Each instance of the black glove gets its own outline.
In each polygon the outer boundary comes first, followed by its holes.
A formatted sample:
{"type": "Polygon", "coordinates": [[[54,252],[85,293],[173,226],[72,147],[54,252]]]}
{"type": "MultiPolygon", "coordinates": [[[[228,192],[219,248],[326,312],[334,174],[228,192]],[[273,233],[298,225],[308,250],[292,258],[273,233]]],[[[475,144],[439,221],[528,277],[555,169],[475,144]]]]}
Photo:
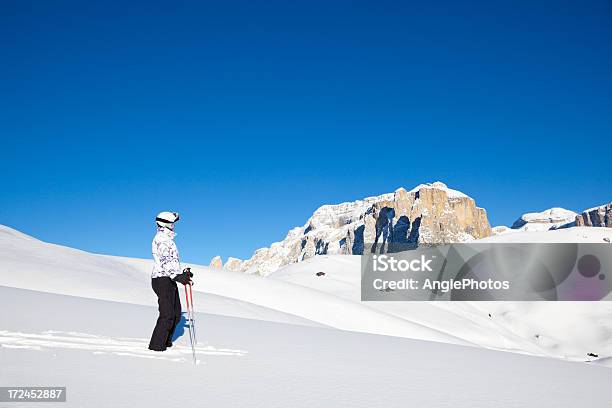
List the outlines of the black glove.
{"type": "Polygon", "coordinates": [[[186,285],[190,283],[190,277],[188,273],[186,272],[181,273],[183,274],[176,275],[174,279],[172,279],[176,282],[178,282],[184,285],[186,285]]]}
{"type": "Polygon", "coordinates": [[[184,268],[183,273],[187,273],[188,274],[190,278],[194,276],[192,272],[190,271],[190,267],[186,267],[188,268],[184,268]]]}

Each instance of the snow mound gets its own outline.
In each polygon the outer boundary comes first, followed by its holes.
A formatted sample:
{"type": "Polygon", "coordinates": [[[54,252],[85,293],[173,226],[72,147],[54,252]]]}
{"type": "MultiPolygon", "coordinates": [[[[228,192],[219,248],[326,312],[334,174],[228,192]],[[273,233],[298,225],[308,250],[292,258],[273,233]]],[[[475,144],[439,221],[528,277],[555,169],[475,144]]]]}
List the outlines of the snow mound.
{"type": "Polygon", "coordinates": [[[518,219],[514,223],[511,228],[516,230],[527,231],[544,231],[557,228],[574,226],[577,214],[573,211],[557,207],[554,207],[541,212],[528,213],[524,214],[518,219]]]}
{"type": "Polygon", "coordinates": [[[413,193],[425,188],[436,189],[445,191],[449,198],[457,198],[468,197],[467,195],[459,191],[448,188],[446,184],[442,182],[438,181],[437,182],[421,184],[415,187],[408,192],[413,193]]]}

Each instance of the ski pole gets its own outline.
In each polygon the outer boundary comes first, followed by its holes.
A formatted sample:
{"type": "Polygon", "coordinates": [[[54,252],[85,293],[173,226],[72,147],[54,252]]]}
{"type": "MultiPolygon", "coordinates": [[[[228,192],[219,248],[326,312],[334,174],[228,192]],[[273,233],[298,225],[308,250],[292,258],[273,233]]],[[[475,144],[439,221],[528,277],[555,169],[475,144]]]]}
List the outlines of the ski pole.
{"type": "MultiPolygon", "coordinates": [[[[196,364],[196,360],[194,343],[192,331],[192,326],[190,322],[188,327],[189,331],[189,337],[192,350],[192,353],[194,361],[194,365],[196,364]]],[[[185,291],[185,295],[187,310],[187,315],[189,319],[190,313],[190,307],[189,298],[186,285],[184,287],[185,291]]]]}
{"type": "Polygon", "coordinates": [[[192,286],[192,282],[190,282],[189,285],[190,308],[191,318],[191,325],[193,328],[193,335],[194,343],[197,344],[196,328],[195,323],[195,313],[193,299],[192,286]]]}
{"type": "MultiPolygon", "coordinates": [[[[197,344],[197,339],[195,323],[195,311],[193,299],[193,290],[192,292],[193,281],[190,280],[189,285],[189,298],[190,306],[189,313],[190,325],[192,328],[192,332],[194,343],[195,344],[197,344]]],[[[192,277],[193,275],[189,267],[185,268],[185,269],[192,277]]]]}

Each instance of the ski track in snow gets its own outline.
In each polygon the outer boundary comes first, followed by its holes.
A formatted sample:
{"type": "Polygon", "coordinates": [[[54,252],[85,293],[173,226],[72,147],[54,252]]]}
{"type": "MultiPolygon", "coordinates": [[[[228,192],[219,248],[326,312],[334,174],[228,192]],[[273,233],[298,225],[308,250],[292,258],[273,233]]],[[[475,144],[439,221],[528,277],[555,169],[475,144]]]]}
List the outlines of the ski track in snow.
{"type": "MultiPolygon", "coordinates": [[[[76,332],[71,332],[47,330],[39,334],[0,330],[0,347],[14,349],[24,349],[40,351],[47,349],[68,349],[90,351],[94,354],[110,354],[133,357],[163,360],[177,362],[192,361],[192,351],[191,346],[183,346],[175,344],[163,353],[156,352],[148,350],[148,339],[121,337],[113,337],[76,332]]],[[[196,345],[195,348],[197,364],[204,362],[197,358],[199,356],[245,356],[248,351],[225,348],[220,348],[209,345],[196,345]]]]}

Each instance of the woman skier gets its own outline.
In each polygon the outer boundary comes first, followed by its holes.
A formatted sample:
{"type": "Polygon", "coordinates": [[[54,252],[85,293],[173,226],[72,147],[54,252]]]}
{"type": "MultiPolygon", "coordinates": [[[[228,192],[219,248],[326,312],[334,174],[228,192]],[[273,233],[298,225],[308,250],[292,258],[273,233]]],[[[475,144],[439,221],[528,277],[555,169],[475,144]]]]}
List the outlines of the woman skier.
{"type": "Polygon", "coordinates": [[[152,287],[158,298],[159,316],[150,341],[149,350],[163,351],[172,346],[172,339],[173,333],[181,318],[181,304],[176,281],[184,285],[189,284],[193,275],[187,268],[181,273],[177,246],[174,241],[174,223],[179,220],[179,214],[172,212],[162,212],[156,216],[157,232],[152,243],[152,252],[154,260],[154,266],[152,274],[152,287]]]}

